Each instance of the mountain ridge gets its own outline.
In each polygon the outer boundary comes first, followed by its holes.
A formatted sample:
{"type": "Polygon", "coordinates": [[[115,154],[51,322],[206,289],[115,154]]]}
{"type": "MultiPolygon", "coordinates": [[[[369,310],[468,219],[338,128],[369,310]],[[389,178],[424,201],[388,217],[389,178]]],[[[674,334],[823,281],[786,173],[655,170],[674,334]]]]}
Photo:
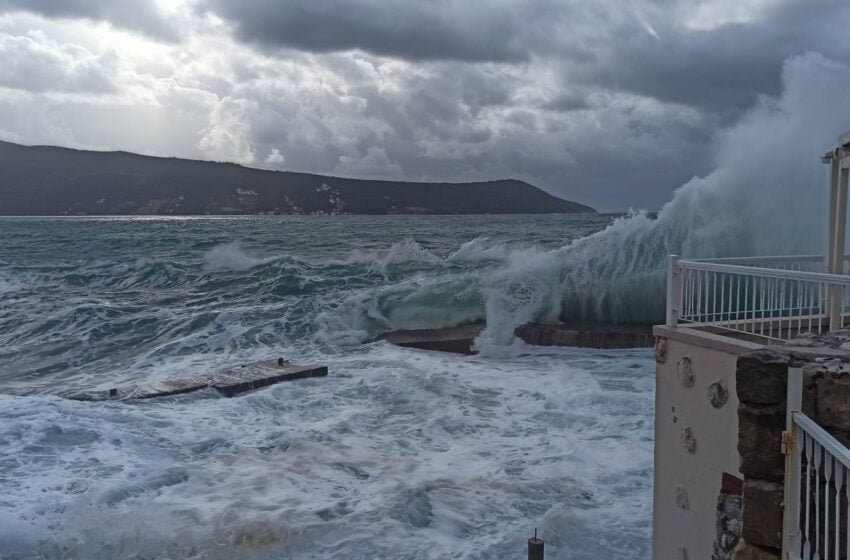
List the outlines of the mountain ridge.
{"type": "Polygon", "coordinates": [[[132,152],[80,150],[57,146],[30,146],[0,141],[0,215],[96,215],[315,214],[429,214],[595,213],[593,208],[557,197],[523,181],[512,179],[460,183],[444,182],[418,182],[358,179],[289,171],[265,170],[228,162],[216,162],[137,154],[132,152]]]}

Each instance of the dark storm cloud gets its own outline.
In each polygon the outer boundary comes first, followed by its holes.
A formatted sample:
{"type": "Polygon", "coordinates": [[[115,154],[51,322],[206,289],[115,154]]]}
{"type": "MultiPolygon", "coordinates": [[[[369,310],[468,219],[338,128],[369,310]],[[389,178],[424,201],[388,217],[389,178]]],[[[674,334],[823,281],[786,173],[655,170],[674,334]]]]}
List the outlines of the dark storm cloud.
{"type": "Polygon", "coordinates": [[[248,3],[229,0],[205,0],[201,5],[232,23],[239,38],[244,41],[270,47],[286,47],[315,52],[326,52],[358,49],[375,54],[414,60],[514,61],[527,60],[541,37],[546,35],[550,14],[558,11],[554,1],[542,0],[520,3],[497,0],[456,1],[418,0],[254,0],[248,3]]]}
{"type": "Polygon", "coordinates": [[[609,30],[609,37],[621,37],[609,43],[610,48],[600,50],[598,59],[591,65],[576,66],[570,77],[598,87],[631,92],[656,98],[662,101],[687,104],[734,116],[753,104],[758,95],[776,95],[780,92],[782,63],[790,56],[815,51],[840,60],[850,61],[850,43],[844,30],[850,29],[850,4],[845,0],[821,0],[814,2],[787,0],[775,4],[760,17],[752,22],[727,24],[706,30],[687,28],[668,20],[653,22],[655,37],[636,21],[627,22],[609,30]]]}
{"type": "MultiPolygon", "coordinates": [[[[570,199],[576,199],[604,209],[622,209],[632,204],[657,208],[673,188],[695,174],[708,171],[711,155],[705,147],[716,125],[697,116],[694,110],[667,110],[658,103],[590,93],[579,87],[566,96],[556,86],[545,91],[530,84],[536,73],[501,65],[434,62],[418,66],[415,72],[399,69],[396,74],[376,79],[365,59],[340,55],[291,55],[297,60],[303,58],[344,78],[340,96],[331,91],[306,95],[291,91],[293,79],[281,77],[276,82],[242,86],[238,95],[255,100],[257,111],[249,113],[248,140],[262,162],[276,149],[286,158],[277,167],[335,175],[394,179],[459,181],[511,177],[523,179],[570,199]]],[[[306,90],[315,90],[314,85],[304,83],[306,90]]]]}
{"type": "Polygon", "coordinates": [[[7,67],[0,66],[0,84],[15,95],[21,92],[86,94],[130,87],[133,93],[124,109],[117,100],[107,113],[103,105],[56,106],[44,111],[40,127],[7,117],[17,111],[16,101],[0,107],[0,135],[61,143],[136,149],[334,175],[417,180],[459,181],[516,177],[556,193],[610,211],[633,205],[657,209],[682,182],[711,170],[716,136],[765,96],[779,95],[783,66],[789,58],[815,50],[835,60],[850,62],[850,3],[846,0],[767,0],[734,5],[734,0],[403,0],[193,0],[177,8],[175,23],[169,26],[147,0],[0,0],[0,12],[24,10],[52,18],[86,18],[160,37],[182,35],[188,40],[174,47],[173,59],[145,60],[136,67],[127,59],[114,61],[88,41],[82,50],[71,49],[74,36],[31,35],[29,22],[0,44],[7,67]],[[106,142],[97,115],[123,123],[106,142]],[[135,128],[150,134],[141,142],[135,128]]]}
{"type": "MultiPolygon", "coordinates": [[[[629,92],[734,115],[752,104],[757,95],[779,93],[781,64],[787,57],[812,50],[844,59],[850,55],[846,39],[835,30],[850,28],[850,4],[846,0],[778,1],[752,22],[722,24],[710,30],[687,28],[674,16],[692,8],[689,2],[673,0],[621,3],[585,3],[566,0],[499,1],[393,0],[256,0],[248,3],[232,0],[202,0],[201,5],[231,23],[239,40],[269,48],[286,47],[311,52],[358,50],[408,60],[454,60],[472,62],[524,62],[533,58],[550,59],[562,65],[565,85],[580,82],[586,86],[629,92]]],[[[552,108],[564,110],[584,109],[588,100],[569,95],[551,100],[552,108]]],[[[488,95],[485,83],[481,95],[488,95]]]]}
{"type": "Polygon", "coordinates": [[[116,27],[138,32],[159,40],[173,41],[178,38],[177,30],[158,13],[154,3],[148,0],[0,0],[0,13],[22,11],[33,13],[49,18],[77,18],[108,22],[116,27]]]}

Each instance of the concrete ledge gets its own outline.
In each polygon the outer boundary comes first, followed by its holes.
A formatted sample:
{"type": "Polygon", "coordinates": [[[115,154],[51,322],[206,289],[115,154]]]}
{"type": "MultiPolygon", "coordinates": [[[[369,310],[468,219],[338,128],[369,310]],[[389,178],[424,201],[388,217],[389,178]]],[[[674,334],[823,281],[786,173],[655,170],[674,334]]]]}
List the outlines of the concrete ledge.
{"type": "Polygon", "coordinates": [[[668,327],[664,325],[655,325],[652,330],[654,335],[670,339],[735,355],[740,355],[766,347],[765,345],[745,340],[741,340],[727,335],[717,334],[690,327],[668,327]]]}
{"type": "Polygon", "coordinates": [[[651,325],[625,325],[571,324],[567,323],[549,324],[530,323],[518,328],[515,334],[527,344],[545,346],[561,346],[606,349],[639,348],[648,348],[653,346],[653,334],[651,325]]]}
{"type": "Polygon", "coordinates": [[[484,328],[484,324],[473,324],[456,327],[436,329],[402,330],[389,332],[380,336],[377,340],[384,340],[398,346],[426,350],[439,351],[471,355],[477,353],[473,348],[474,342],[484,328]]]}
{"type": "Polygon", "coordinates": [[[211,386],[224,396],[231,397],[241,393],[286,381],[291,381],[308,378],[327,376],[328,370],[326,366],[319,365],[297,366],[284,367],[275,369],[263,363],[243,365],[238,370],[231,370],[218,376],[211,386]]]}
{"type": "MultiPolygon", "coordinates": [[[[517,329],[515,335],[529,345],[601,348],[632,348],[651,347],[653,343],[652,329],[650,325],[603,325],[581,324],[551,324],[529,323],[517,329]]],[[[437,329],[399,330],[386,333],[377,338],[399,346],[425,350],[440,351],[471,355],[477,353],[472,346],[485,327],[483,323],[437,329]]]]}
{"type": "Polygon", "coordinates": [[[326,376],[328,372],[327,366],[315,364],[311,365],[297,366],[272,360],[251,363],[225,370],[183,379],[171,380],[148,384],[142,384],[116,388],[105,391],[95,391],[60,396],[74,400],[89,401],[150,399],[184,394],[209,388],[214,389],[224,396],[228,397],[282,382],[314,377],[326,376]]]}

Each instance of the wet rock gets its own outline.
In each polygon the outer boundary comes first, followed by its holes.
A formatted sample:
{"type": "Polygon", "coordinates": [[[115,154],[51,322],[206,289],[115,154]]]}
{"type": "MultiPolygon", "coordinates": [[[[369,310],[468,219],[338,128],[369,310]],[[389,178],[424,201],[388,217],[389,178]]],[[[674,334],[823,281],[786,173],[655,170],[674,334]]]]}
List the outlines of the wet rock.
{"type": "Polygon", "coordinates": [[[746,479],[744,487],[744,493],[746,500],[746,505],[743,512],[743,527],[742,536],[746,542],[762,547],[773,548],[781,548],[781,538],[783,515],[783,484],[751,479],[746,479]]]}
{"type": "Polygon", "coordinates": [[[784,457],[781,452],[781,435],[784,428],[785,418],[785,408],[781,405],[765,407],[756,407],[741,405],[738,410],[739,424],[738,450],[741,456],[741,464],[740,469],[746,478],[752,478],[779,482],[783,480],[784,474],[784,457]]]}
{"type": "Polygon", "coordinates": [[[736,389],[739,400],[743,403],[764,404],[778,404],[784,402],[786,394],[786,387],[787,369],[792,361],[787,354],[768,349],[755,351],[740,357],[737,362],[736,389]]]}
{"type": "Polygon", "coordinates": [[[846,431],[850,429],[850,376],[835,377],[828,375],[817,381],[817,421],[823,426],[846,431]]]}
{"type": "Polygon", "coordinates": [[[775,549],[759,547],[748,543],[741,539],[732,557],[735,560],[780,560],[780,551],[775,549]]]}
{"type": "Polygon", "coordinates": [[[716,539],[713,546],[711,560],[734,560],[733,553],[740,539],[742,526],[742,496],[721,493],[718,497],[717,508],[716,539]]]}

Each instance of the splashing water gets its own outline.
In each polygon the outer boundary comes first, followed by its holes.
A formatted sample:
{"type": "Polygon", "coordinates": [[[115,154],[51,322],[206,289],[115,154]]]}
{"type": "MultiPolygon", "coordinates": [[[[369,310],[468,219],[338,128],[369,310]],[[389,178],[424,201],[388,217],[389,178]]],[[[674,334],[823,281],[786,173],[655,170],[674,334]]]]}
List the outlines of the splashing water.
{"type": "Polygon", "coordinates": [[[694,257],[821,252],[825,179],[818,158],[850,124],[850,68],[810,54],[786,62],[781,97],[763,100],[717,140],[715,172],[680,187],[654,220],[639,212],[613,221],[599,216],[295,217],[0,219],[0,381],[5,389],[34,393],[25,397],[0,396],[0,502],[0,554],[13,558],[128,558],[132,557],[241,558],[499,558],[521,555],[527,527],[540,526],[553,554],[581,558],[648,558],[651,497],[653,361],[646,350],[609,352],[512,346],[514,328],[529,320],[654,321],[663,313],[663,267],[668,253],[694,257]],[[329,364],[332,377],[273,387],[232,401],[202,394],[146,403],[75,403],[40,394],[172,377],[280,355],[329,364]],[[362,342],[388,329],[445,326],[487,319],[480,357],[445,356],[362,342]]]}
{"type": "Polygon", "coordinates": [[[819,158],[850,125],[850,107],[844,102],[850,87],[850,68],[813,54],[787,60],[783,73],[783,92],[778,99],[764,98],[735,126],[724,132],[718,142],[715,171],[704,178],[695,178],[679,188],[653,221],[646,213],[633,213],[595,234],[550,251],[510,255],[505,268],[485,280],[488,328],[484,338],[501,344],[511,339],[515,328],[530,320],[551,320],[621,322],[655,322],[662,321],[665,261],[670,253],[692,258],[824,253],[825,177],[819,158]]]}
{"type": "Polygon", "coordinates": [[[208,251],[204,257],[204,271],[209,272],[244,271],[272,260],[253,257],[247,254],[242,248],[238,240],[233,242],[219,245],[208,251]]]}

